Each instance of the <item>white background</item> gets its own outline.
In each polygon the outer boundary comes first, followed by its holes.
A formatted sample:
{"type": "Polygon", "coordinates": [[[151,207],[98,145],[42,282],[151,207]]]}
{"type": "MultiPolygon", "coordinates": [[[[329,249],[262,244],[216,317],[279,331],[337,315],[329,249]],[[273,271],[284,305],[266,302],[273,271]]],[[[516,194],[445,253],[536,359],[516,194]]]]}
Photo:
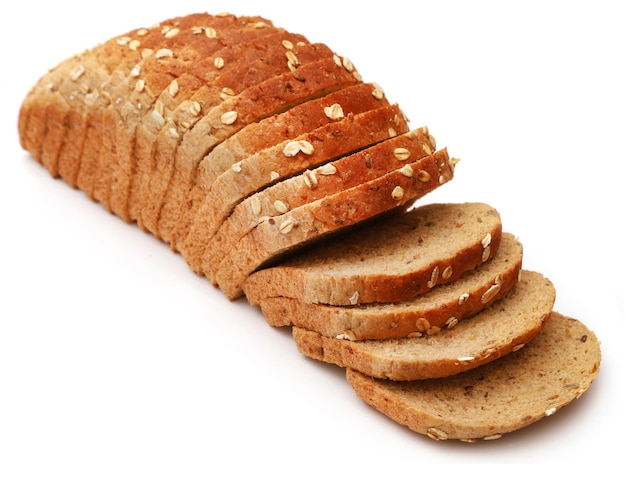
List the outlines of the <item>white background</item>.
{"type": "Polygon", "coordinates": [[[341,473],[422,473],[426,465],[541,463],[581,466],[618,460],[623,450],[625,338],[624,175],[626,122],[624,18],[617,1],[431,2],[303,2],[201,1],[76,3],[63,0],[52,2],[15,2],[2,22],[2,160],[0,164],[0,272],[3,282],[0,294],[0,477],[174,477],[226,476],[268,472],[275,476],[337,476],[341,473]],[[20,102],[32,84],[50,67],[74,53],[129,30],[180,15],[203,11],[262,15],[285,28],[326,44],[351,59],[366,80],[381,84],[391,101],[400,103],[415,128],[427,124],[439,143],[461,159],[455,179],[423,201],[484,201],[500,210],[505,230],[517,234],[525,245],[525,267],[545,273],[558,288],[556,310],[584,321],[602,340],[603,360],[600,375],[585,396],[553,416],[493,443],[435,442],[405,429],[362,403],[347,384],[342,369],[308,360],[298,353],[288,331],[269,328],[259,312],[242,301],[231,303],[162,243],[116,217],[48,173],[19,147],[16,125],[20,102]]]}

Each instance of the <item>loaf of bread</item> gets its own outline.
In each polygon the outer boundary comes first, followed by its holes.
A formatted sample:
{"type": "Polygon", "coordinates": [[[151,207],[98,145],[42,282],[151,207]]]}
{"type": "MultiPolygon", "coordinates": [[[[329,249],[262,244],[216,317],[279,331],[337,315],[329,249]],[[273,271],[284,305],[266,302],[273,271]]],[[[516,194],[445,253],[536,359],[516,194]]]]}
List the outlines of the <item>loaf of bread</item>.
{"type": "Polygon", "coordinates": [[[251,306],[258,306],[271,326],[291,327],[296,346],[303,355],[346,368],[347,381],[364,401],[401,424],[437,440],[495,438],[553,413],[587,390],[599,370],[600,350],[596,336],[581,323],[553,311],[556,291],[547,276],[523,269],[522,243],[503,229],[498,209],[484,203],[424,203],[425,196],[453,179],[458,160],[437,144],[426,125],[413,129],[399,104],[389,102],[379,84],[364,82],[353,64],[327,46],[286,30],[261,17],[201,13],[174,18],[120,35],[67,59],[43,75],[23,100],[18,121],[20,144],[55,177],[60,177],[111,212],[169,244],[196,271],[232,300],[245,296],[251,306]]]}

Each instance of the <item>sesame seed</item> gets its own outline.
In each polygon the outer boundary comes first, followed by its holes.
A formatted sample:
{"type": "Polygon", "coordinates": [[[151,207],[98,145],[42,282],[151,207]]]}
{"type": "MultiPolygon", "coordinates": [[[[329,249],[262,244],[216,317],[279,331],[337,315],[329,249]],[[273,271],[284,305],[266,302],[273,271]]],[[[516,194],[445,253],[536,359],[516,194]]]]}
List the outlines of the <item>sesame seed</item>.
{"type": "Polygon", "coordinates": [[[435,266],[432,271],[430,280],[427,282],[427,286],[430,288],[434,287],[437,284],[439,276],[439,267],[435,266]]]}
{"type": "Polygon", "coordinates": [[[168,88],[168,93],[169,91],[170,96],[175,97],[177,94],[179,90],[179,84],[177,80],[175,78],[170,84],[168,88]]]}
{"type": "Polygon", "coordinates": [[[400,147],[394,149],[393,153],[395,158],[400,161],[404,161],[410,158],[410,151],[406,148],[400,147]]]}
{"type": "Polygon", "coordinates": [[[408,164],[399,169],[400,173],[407,177],[412,177],[413,175],[413,168],[409,165],[408,164]]]}
{"type": "Polygon", "coordinates": [[[491,248],[492,247],[488,246],[483,249],[482,258],[481,256],[482,262],[486,262],[489,258],[490,256],[491,248]]]}
{"type": "Polygon", "coordinates": [[[281,214],[288,212],[289,208],[287,204],[280,200],[275,200],[273,204],[277,212],[281,214]]]}
{"type": "Polygon", "coordinates": [[[373,97],[379,100],[383,98],[384,97],[384,93],[383,89],[377,84],[375,83],[373,84],[374,88],[371,95],[375,96],[373,97]]]}
{"type": "Polygon", "coordinates": [[[494,284],[482,294],[481,299],[480,299],[482,304],[485,304],[489,302],[495,298],[495,297],[499,292],[501,288],[500,284],[494,284]]]}
{"type": "Polygon", "coordinates": [[[86,70],[84,66],[82,65],[78,65],[72,69],[70,73],[70,77],[72,81],[77,81],[84,74],[86,70]]]}
{"type": "Polygon", "coordinates": [[[281,223],[279,227],[279,231],[283,234],[287,234],[287,233],[291,232],[294,227],[294,223],[292,220],[288,219],[281,223]]]}
{"type": "Polygon", "coordinates": [[[171,28],[164,34],[165,38],[169,39],[173,38],[179,34],[180,33],[180,29],[178,28],[171,28]]]}
{"type": "Polygon", "coordinates": [[[340,104],[336,103],[334,105],[328,106],[324,108],[324,112],[327,117],[332,120],[336,120],[344,118],[344,112],[340,104]]]}
{"type": "Polygon", "coordinates": [[[252,196],[250,200],[250,204],[253,214],[258,215],[261,213],[261,203],[258,197],[254,196],[252,196]]]}
{"type": "Polygon", "coordinates": [[[332,164],[328,163],[318,168],[319,173],[323,175],[332,175],[336,173],[337,171],[336,167],[332,164]]]}
{"type": "Polygon", "coordinates": [[[490,233],[486,233],[488,234],[482,239],[481,244],[483,247],[484,248],[488,247],[491,243],[492,239],[492,237],[490,233]]]}
{"type": "Polygon", "coordinates": [[[422,332],[426,332],[431,326],[430,322],[425,318],[423,317],[416,320],[416,327],[417,331],[422,332]]]}
{"type": "Polygon", "coordinates": [[[316,189],[314,188],[318,186],[318,181],[317,176],[315,172],[310,170],[306,170],[302,175],[305,185],[311,189],[316,189]]]}
{"type": "Polygon", "coordinates": [[[222,124],[226,125],[230,125],[234,123],[237,119],[237,115],[238,116],[236,111],[229,111],[223,114],[222,114],[220,119],[222,124]]]}
{"type": "Polygon", "coordinates": [[[447,433],[434,427],[431,427],[427,429],[426,435],[430,438],[438,441],[443,440],[447,440],[448,437],[447,433]]]}
{"type": "Polygon", "coordinates": [[[393,190],[391,194],[392,198],[396,200],[401,200],[404,196],[404,189],[400,186],[396,186],[393,190]]]}
{"type": "Polygon", "coordinates": [[[166,58],[171,58],[174,56],[172,50],[167,48],[162,48],[158,50],[157,50],[155,54],[155,58],[159,59],[166,58]]]}
{"type": "Polygon", "coordinates": [[[197,116],[199,115],[201,111],[201,107],[200,103],[196,101],[192,101],[189,106],[188,111],[192,116],[197,116]]]}

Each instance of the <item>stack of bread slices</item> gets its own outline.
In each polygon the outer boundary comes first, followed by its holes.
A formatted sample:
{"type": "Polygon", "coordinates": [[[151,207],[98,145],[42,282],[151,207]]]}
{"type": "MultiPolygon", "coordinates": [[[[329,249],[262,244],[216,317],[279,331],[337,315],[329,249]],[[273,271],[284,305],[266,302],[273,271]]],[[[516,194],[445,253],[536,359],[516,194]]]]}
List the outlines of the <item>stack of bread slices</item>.
{"type": "Polygon", "coordinates": [[[511,232],[504,231],[497,209],[482,203],[425,203],[416,201],[452,179],[457,161],[440,148],[426,126],[412,129],[400,106],[389,102],[378,84],[364,82],[352,63],[329,48],[278,27],[262,17],[196,14],[168,20],[120,35],[64,61],[41,77],[22,102],[18,127],[22,146],[55,177],[60,177],[126,221],[133,222],[179,252],[195,272],[205,276],[231,300],[243,297],[261,310],[271,327],[291,327],[298,349],[306,356],[346,368],[348,382],[362,399],[392,419],[434,439],[492,439],[525,426],[557,411],[587,390],[599,370],[601,356],[598,340],[581,322],[553,311],[556,291],[548,278],[522,267],[522,245],[511,232]]]}

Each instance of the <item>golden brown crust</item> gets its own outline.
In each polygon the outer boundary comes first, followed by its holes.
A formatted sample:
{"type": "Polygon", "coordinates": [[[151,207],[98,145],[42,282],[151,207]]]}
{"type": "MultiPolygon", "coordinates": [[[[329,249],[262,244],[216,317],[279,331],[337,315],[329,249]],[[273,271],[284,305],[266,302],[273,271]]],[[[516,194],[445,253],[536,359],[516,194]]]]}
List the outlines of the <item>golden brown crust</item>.
{"type": "Polygon", "coordinates": [[[217,285],[231,300],[242,296],[242,284],[250,274],[267,263],[286,253],[291,252],[303,246],[389,211],[410,205],[417,199],[452,179],[454,172],[454,166],[445,149],[434,154],[410,164],[411,172],[395,170],[376,179],[294,209],[263,222],[243,237],[233,248],[221,264],[215,275],[217,285]]]}
{"type": "Polygon", "coordinates": [[[249,124],[278,113],[310,99],[321,96],[361,81],[354,71],[345,69],[333,56],[301,66],[294,71],[273,78],[245,90],[240,94],[223,102],[205,114],[186,135],[176,152],[174,170],[160,214],[158,224],[159,236],[172,246],[177,225],[185,206],[187,196],[195,180],[195,172],[201,160],[220,142],[249,124]]]}

